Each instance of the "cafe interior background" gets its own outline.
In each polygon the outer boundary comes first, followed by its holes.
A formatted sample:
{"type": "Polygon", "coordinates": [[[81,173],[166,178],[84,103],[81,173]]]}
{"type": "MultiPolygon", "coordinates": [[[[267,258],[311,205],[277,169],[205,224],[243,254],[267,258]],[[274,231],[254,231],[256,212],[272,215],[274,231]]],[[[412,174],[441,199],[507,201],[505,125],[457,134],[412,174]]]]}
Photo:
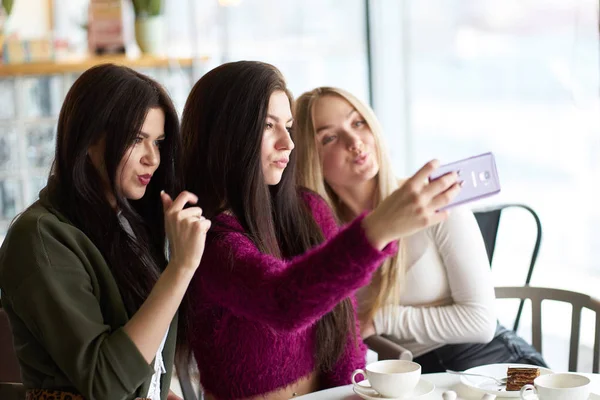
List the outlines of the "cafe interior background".
{"type": "MultiPolygon", "coordinates": [[[[387,145],[398,177],[408,175],[432,157],[446,163],[491,150],[495,154],[502,190],[498,195],[470,205],[474,210],[505,203],[525,203],[540,216],[544,236],[531,284],[572,290],[598,296],[600,285],[600,135],[599,0],[158,0],[158,9],[137,10],[129,0],[1,0],[0,41],[3,50],[0,65],[0,244],[12,219],[36,199],[38,191],[45,184],[53,156],[57,116],[66,91],[81,72],[94,64],[111,61],[131,66],[158,79],[169,90],[180,113],[192,84],[207,71],[224,62],[245,59],[265,60],[281,69],[296,96],[319,85],[339,86],[372,104],[384,127],[387,145]]],[[[536,235],[535,221],[523,209],[509,209],[502,216],[492,267],[495,285],[523,285],[536,235]]],[[[570,308],[551,303],[543,305],[554,317],[543,319],[544,354],[552,368],[567,369],[570,308]]],[[[594,317],[584,312],[579,369],[591,371],[594,317]]],[[[509,301],[498,301],[499,320],[511,327],[517,303],[509,301]]],[[[518,333],[530,338],[529,309],[527,305],[518,333]]]]}

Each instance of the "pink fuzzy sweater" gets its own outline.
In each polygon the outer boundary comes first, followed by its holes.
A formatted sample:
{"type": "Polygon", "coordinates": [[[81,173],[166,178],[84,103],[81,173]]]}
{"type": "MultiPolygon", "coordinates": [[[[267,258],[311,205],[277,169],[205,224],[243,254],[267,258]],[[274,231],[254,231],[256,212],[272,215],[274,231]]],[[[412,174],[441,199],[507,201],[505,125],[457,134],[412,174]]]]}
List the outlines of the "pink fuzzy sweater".
{"type": "MultiPolygon", "coordinates": [[[[389,256],[398,250],[394,243],[380,252],[369,243],[361,226],[362,216],[339,231],[328,205],[319,197],[312,194],[304,197],[326,238],[325,242],[301,255],[286,261],[261,253],[248,237],[235,217],[223,214],[216,217],[208,238],[204,255],[191,287],[194,311],[191,327],[191,344],[199,368],[202,386],[209,393],[222,400],[245,398],[268,393],[291,384],[315,369],[314,358],[316,323],[343,299],[354,295],[355,291],[369,282],[373,271],[389,256]]],[[[349,384],[353,370],[364,367],[366,349],[359,335],[356,339],[349,336],[347,347],[332,371],[323,374],[320,380],[325,388],[349,384]]]]}

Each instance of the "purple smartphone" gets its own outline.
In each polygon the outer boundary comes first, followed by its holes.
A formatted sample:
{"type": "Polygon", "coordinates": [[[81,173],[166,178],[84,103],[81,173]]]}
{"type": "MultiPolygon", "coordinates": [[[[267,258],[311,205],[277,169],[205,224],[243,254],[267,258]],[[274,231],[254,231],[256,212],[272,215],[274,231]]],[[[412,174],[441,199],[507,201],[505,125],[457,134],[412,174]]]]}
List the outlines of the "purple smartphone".
{"type": "Polygon", "coordinates": [[[433,172],[429,178],[430,181],[434,180],[447,173],[454,171],[458,173],[458,180],[464,182],[459,194],[446,206],[441,209],[442,210],[455,206],[488,197],[499,193],[501,189],[493,153],[489,152],[441,166],[433,172]]]}

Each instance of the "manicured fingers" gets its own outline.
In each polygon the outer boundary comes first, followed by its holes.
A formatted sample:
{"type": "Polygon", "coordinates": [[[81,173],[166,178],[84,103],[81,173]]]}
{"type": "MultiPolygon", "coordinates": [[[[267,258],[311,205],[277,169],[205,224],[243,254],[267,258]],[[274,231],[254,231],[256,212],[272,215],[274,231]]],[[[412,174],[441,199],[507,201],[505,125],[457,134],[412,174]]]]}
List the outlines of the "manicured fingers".
{"type": "Polygon", "coordinates": [[[166,212],[171,206],[173,202],[169,194],[167,194],[163,189],[160,194],[163,207],[163,212],[166,212]]]}
{"type": "Polygon", "coordinates": [[[427,163],[410,178],[408,179],[407,183],[412,184],[424,185],[428,180],[429,176],[439,167],[439,160],[432,160],[427,163]]]}
{"type": "Polygon", "coordinates": [[[179,212],[178,215],[178,220],[182,220],[190,218],[205,219],[202,214],[202,209],[199,207],[190,207],[179,212]]]}
{"type": "Polygon", "coordinates": [[[183,209],[187,203],[196,204],[198,200],[198,197],[190,192],[186,191],[182,191],[172,203],[171,207],[170,207],[169,211],[173,212],[177,212],[183,210],[183,209]]]}
{"type": "Polygon", "coordinates": [[[456,182],[451,185],[448,189],[438,194],[432,199],[431,203],[431,207],[436,210],[438,210],[448,205],[459,193],[461,189],[460,183],[456,182]]]}
{"type": "Polygon", "coordinates": [[[457,184],[458,176],[456,172],[450,172],[437,178],[432,181],[424,188],[423,192],[428,198],[432,199],[436,197],[440,194],[445,192],[450,189],[453,185],[457,184]]]}
{"type": "MultiPolygon", "coordinates": [[[[200,219],[199,222],[201,232],[205,233],[204,234],[210,229],[211,225],[211,221],[207,219],[200,219]]],[[[204,218],[203,216],[202,218],[204,218]]]]}

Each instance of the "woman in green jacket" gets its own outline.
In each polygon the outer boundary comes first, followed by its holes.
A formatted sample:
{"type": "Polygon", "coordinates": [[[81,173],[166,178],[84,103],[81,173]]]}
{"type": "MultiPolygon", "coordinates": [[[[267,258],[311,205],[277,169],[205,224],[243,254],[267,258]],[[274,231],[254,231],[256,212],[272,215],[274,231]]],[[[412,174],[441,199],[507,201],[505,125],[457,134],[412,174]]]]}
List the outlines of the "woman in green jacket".
{"type": "Polygon", "coordinates": [[[92,68],[81,75],[69,90],[59,116],[55,159],[47,186],[40,193],[40,198],[14,221],[0,249],[0,284],[3,306],[11,322],[15,345],[28,398],[110,400],[144,398],[161,400],[178,398],[169,392],[173,363],[177,322],[174,317],[203,252],[206,232],[210,226],[198,207],[183,208],[187,203],[196,204],[196,195],[184,191],[173,201],[170,196],[178,193],[178,162],[181,149],[178,118],[172,102],[162,87],[153,80],[128,68],[107,64],[92,68]],[[165,257],[166,237],[170,248],[170,262],[165,257]]]}

